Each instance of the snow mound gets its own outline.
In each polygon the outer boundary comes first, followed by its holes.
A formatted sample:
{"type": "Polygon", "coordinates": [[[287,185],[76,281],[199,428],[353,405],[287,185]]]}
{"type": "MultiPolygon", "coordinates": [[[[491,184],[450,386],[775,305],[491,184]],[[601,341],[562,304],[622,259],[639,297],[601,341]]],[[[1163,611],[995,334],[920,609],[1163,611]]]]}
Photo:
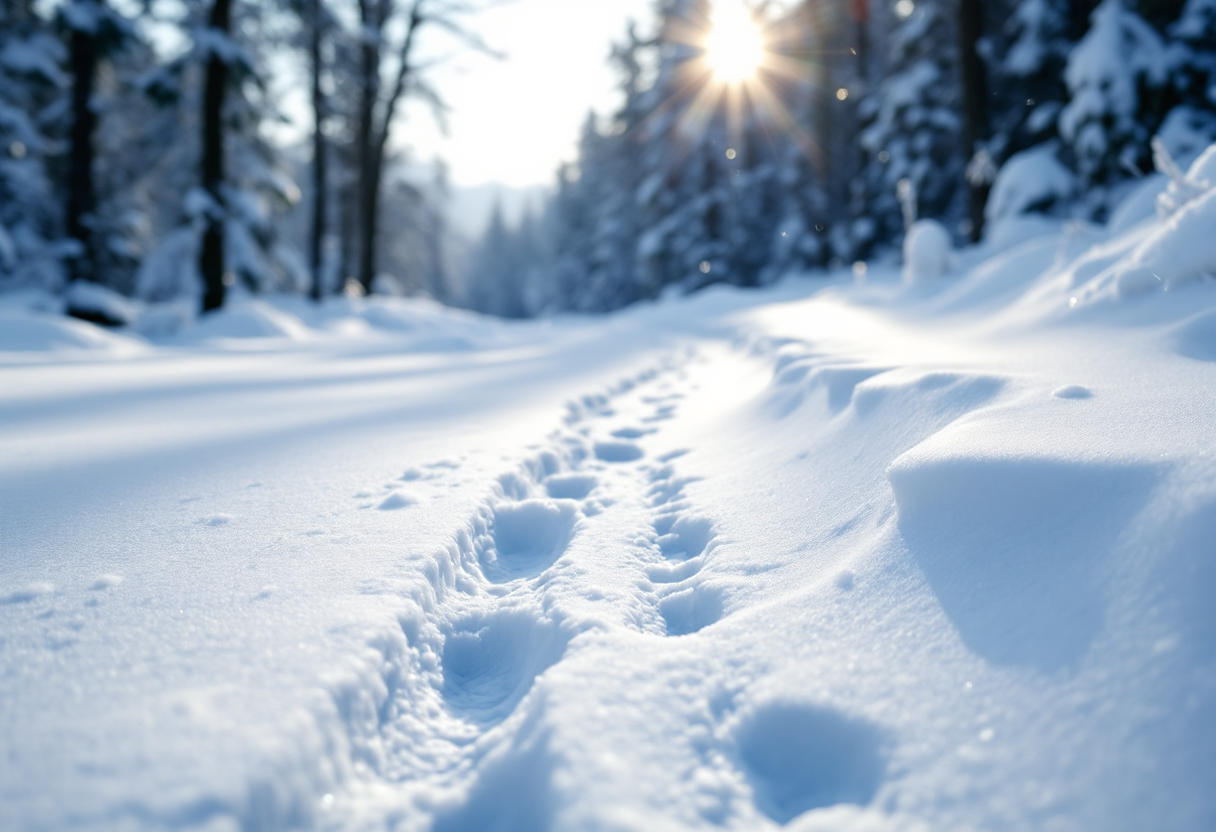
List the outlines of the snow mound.
{"type": "Polygon", "coordinates": [[[1216,240],[1211,232],[1216,225],[1216,188],[1192,201],[1162,224],[1135,250],[1089,284],[1080,295],[1082,301],[1111,296],[1120,298],[1159,291],[1168,291],[1192,282],[1216,277],[1216,240]]]}
{"type": "Polygon", "coordinates": [[[64,301],[65,308],[68,315],[104,326],[116,327],[129,326],[138,319],[140,311],[138,305],[117,292],[99,284],[78,280],[70,284],[65,294],[64,301]]]}
{"type": "Polygon", "coordinates": [[[1140,229],[1115,235],[1107,244],[1096,246],[1077,260],[1071,268],[1072,278],[1068,283],[1080,287],[1073,297],[1073,305],[1173,290],[1190,283],[1216,277],[1216,237],[1211,233],[1216,224],[1216,147],[1210,148],[1194,163],[1186,174],[1182,174],[1159,141],[1156,145],[1158,165],[1170,179],[1170,185],[1157,201],[1158,220],[1140,229]]]}
{"type": "Polygon", "coordinates": [[[1160,473],[1155,469],[1118,460],[1108,462],[956,452],[957,441],[941,434],[895,460],[887,474],[897,501],[900,531],[966,646],[994,664],[1028,666],[1047,671],[1077,665],[1102,625],[1104,610],[1096,578],[1119,543],[1126,526],[1146,504],[1160,473]]]}
{"type": "Polygon", "coordinates": [[[307,340],[311,335],[307,327],[298,318],[263,301],[250,300],[236,303],[201,318],[196,326],[182,333],[181,339],[188,342],[235,339],[274,339],[307,340]]]}
{"type": "Polygon", "coordinates": [[[1175,328],[1173,335],[1178,353],[1189,358],[1210,362],[1216,362],[1216,311],[1207,311],[1188,320],[1175,328]]]}
{"type": "Polygon", "coordinates": [[[923,219],[916,222],[908,232],[904,246],[904,279],[911,284],[943,277],[950,271],[953,248],[949,232],[936,220],[923,219]]]}
{"type": "Polygon", "coordinates": [[[1120,235],[1137,225],[1148,220],[1157,219],[1160,201],[1166,193],[1169,181],[1164,175],[1154,174],[1144,178],[1135,185],[1124,198],[1112,215],[1107,225],[1108,232],[1112,235],[1120,235]]]}
{"type": "Polygon", "coordinates": [[[985,213],[989,225],[1024,214],[1045,210],[1070,198],[1076,190],[1076,177],[1059,161],[1057,146],[1048,143],[1014,155],[1002,167],[995,181],[985,213]]]}
{"type": "Polygon", "coordinates": [[[0,312],[0,352],[40,352],[83,351],[130,355],[144,350],[143,343],[131,338],[109,332],[88,322],[54,316],[35,314],[16,314],[0,312]]]}
{"type": "Polygon", "coordinates": [[[422,299],[377,298],[366,305],[359,314],[371,327],[380,330],[413,336],[410,343],[410,349],[432,351],[459,351],[474,348],[478,345],[477,329],[485,330],[485,322],[442,306],[435,302],[422,299]]]}
{"type": "Polygon", "coordinates": [[[1191,201],[1201,196],[1216,186],[1216,145],[1212,145],[1201,154],[1183,175],[1162,143],[1155,145],[1157,164],[1170,179],[1169,187],[1158,199],[1157,208],[1160,215],[1164,218],[1171,216],[1191,201]]]}

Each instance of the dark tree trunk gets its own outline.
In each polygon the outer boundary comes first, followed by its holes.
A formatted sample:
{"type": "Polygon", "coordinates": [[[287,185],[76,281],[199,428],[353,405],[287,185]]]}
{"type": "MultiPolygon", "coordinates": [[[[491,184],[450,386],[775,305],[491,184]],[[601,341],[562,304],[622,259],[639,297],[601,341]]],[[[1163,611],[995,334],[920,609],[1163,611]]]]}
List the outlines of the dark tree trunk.
{"type": "MultiPolygon", "coordinates": [[[[410,10],[405,33],[398,54],[397,76],[383,104],[378,125],[376,117],[376,108],[380,98],[380,46],[367,40],[363,46],[363,69],[364,93],[359,120],[360,186],[361,238],[359,280],[365,292],[370,294],[375,275],[379,240],[378,229],[380,192],[389,136],[397,107],[411,79],[413,46],[418,29],[424,21],[421,11],[423,0],[413,0],[410,10]]],[[[365,28],[371,23],[375,32],[383,32],[386,8],[380,6],[378,15],[372,20],[370,0],[361,0],[361,10],[365,28]]]]}
{"type": "MultiPolygon", "coordinates": [[[[213,202],[208,212],[201,248],[200,269],[204,284],[202,308],[205,312],[222,308],[225,297],[224,226],[224,202],[221,190],[224,179],[224,138],[223,119],[224,103],[228,81],[228,66],[225,60],[213,51],[207,60],[202,119],[202,186],[213,202]]],[[[214,0],[208,27],[226,37],[231,33],[231,0],[214,0]]]]}
{"type": "Polygon", "coordinates": [[[94,174],[95,138],[97,119],[92,103],[99,53],[97,32],[73,28],[70,41],[70,60],[73,83],[72,111],[65,218],[65,229],[68,237],[79,244],[79,253],[70,260],[70,279],[97,280],[96,248],[93,231],[96,194],[94,174]]]}
{"type": "MultiPolygon", "coordinates": [[[[987,69],[978,48],[983,32],[983,12],[981,0],[959,0],[959,66],[961,79],[963,119],[963,142],[969,164],[989,134],[987,69]]],[[[983,234],[985,208],[991,186],[984,176],[968,177],[969,195],[969,209],[972,242],[979,242],[983,234]]]]}
{"type": "MultiPolygon", "coordinates": [[[[339,280],[334,292],[345,292],[347,281],[353,277],[356,245],[356,230],[358,219],[357,197],[358,191],[358,179],[353,177],[339,188],[340,211],[339,226],[340,245],[339,280]]],[[[347,165],[347,171],[355,165],[347,165]]]]}
{"type": "Polygon", "coordinates": [[[380,161],[379,154],[373,146],[366,155],[363,165],[364,174],[360,189],[361,224],[360,229],[361,243],[359,249],[360,256],[359,267],[359,281],[367,295],[372,292],[377,263],[379,204],[382,167],[380,161]]]}
{"type": "Polygon", "coordinates": [[[314,153],[313,180],[314,203],[313,208],[311,246],[312,288],[311,294],[314,301],[320,301],[323,295],[323,246],[326,233],[326,221],[328,205],[327,170],[327,148],[324,134],[325,104],[321,83],[323,68],[322,43],[322,0],[311,0],[311,42],[310,46],[312,66],[312,100],[314,115],[314,127],[313,146],[314,153]]]}
{"type": "MultiPolygon", "coordinates": [[[[357,204],[358,208],[358,263],[357,278],[366,293],[370,293],[375,274],[375,247],[376,227],[375,216],[378,205],[379,178],[375,158],[375,108],[379,97],[380,57],[380,45],[365,37],[361,47],[361,97],[356,134],[358,166],[357,204]]],[[[371,0],[364,0],[360,3],[364,29],[380,32],[371,0]]]]}

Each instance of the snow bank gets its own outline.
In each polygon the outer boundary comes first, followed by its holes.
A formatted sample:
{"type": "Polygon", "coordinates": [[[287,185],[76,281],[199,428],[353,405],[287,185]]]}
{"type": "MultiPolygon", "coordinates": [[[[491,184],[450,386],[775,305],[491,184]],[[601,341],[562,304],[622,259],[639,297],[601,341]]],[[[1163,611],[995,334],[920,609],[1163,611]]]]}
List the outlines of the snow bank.
{"type": "Polygon", "coordinates": [[[215,340],[242,339],[268,339],[307,340],[310,336],[309,329],[296,317],[261,300],[247,300],[231,303],[221,310],[204,316],[193,327],[183,331],[177,338],[187,343],[215,340]]]}
{"type": "Polygon", "coordinates": [[[64,305],[66,313],[71,316],[109,327],[122,327],[130,325],[138,319],[140,312],[139,306],[113,290],[95,283],[77,280],[71,283],[64,295],[64,305]]]}
{"type": "Polygon", "coordinates": [[[904,245],[904,279],[910,283],[919,283],[943,277],[950,271],[953,246],[949,234],[941,224],[933,220],[923,219],[918,221],[909,229],[904,245]]]}
{"type": "Polygon", "coordinates": [[[608,317],[505,324],[404,299],[240,302],[133,361],[115,360],[114,344],[141,343],[82,322],[8,307],[0,338],[45,354],[0,356],[0,737],[0,828],[22,830],[148,829],[649,830],[791,829],[800,832],[924,832],[929,829],[1192,830],[1216,826],[1216,612],[1216,461],[1216,287],[1189,277],[1208,267],[1211,188],[1185,196],[1190,173],[1169,178],[1176,209],[1121,227],[1059,224],[1011,248],[932,246],[924,286],[899,286],[898,267],[872,263],[871,282],[795,280],[757,292],[721,288],[608,317]],[[1169,297],[1089,296],[1132,264],[1173,267],[1169,297]]]}
{"type": "Polygon", "coordinates": [[[16,352],[35,353],[40,352],[75,351],[117,355],[132,355],[143,351],[146,347],[143,343],[132,338],[112,333],[87,322],[49,315],[25,313],[0,312],[0,352],[16,352]]]}

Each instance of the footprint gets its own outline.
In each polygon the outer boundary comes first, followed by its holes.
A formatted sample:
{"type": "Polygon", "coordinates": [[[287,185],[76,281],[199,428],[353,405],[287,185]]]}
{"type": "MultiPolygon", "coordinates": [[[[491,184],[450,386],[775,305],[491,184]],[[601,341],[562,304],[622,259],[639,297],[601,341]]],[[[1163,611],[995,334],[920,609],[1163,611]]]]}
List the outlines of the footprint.
{"type": "Polygon", "coordinates": [[[670,477],[665,479],[659,479],[648,489],[647,493],[652,507],[659,508],[684,497],[683,490],[687,485],[697,482],[699,478],[689,477],[682,478],[670,477]]]}
{"type": "Polygon", "coordinates": [[[470,790],[458,803],[440,807],[430,828],[434,832],[544,832],[555,828],[557,803],[552,780],[561,760],[549,746],[550,736],[548,732],[529,732],[521,737],[516,737],[505,751],[487,756],[470,790]]]}
{"type": "MultiPolygon", "coordinates": [[[[712,522],[704,518],[688,517],[680,517],[670,524],[669,530],[661,531],[657,542],[662,553],[665,557],[673,559],[687,559],[697,557],[703,553],[714,536],[712,522]]],[[[656,525],[656,532],[662,529],[668,524],[659,521],[656,525]]]]}
{"type": "Polygon", "coordinates": [[[657,429],[651,428],[647,429],[634,427],[627,427],[613,431],[611,435],[615,438],[625,440],[636,440],[655,433],[657,429]]]}
{"type": "Polygon", "coordinates": [[[21,589],[0,597],[0,604],[14,604],[31,602],[41,597],[53,594],[56,590],[53,584],[45,582],[32,583],[21,589]]]}
{"type": "Polygon", "coordinates": [[[882,754],[883,736],[875,726],[833,710],[794,702],[775,702],[761,706],[744,718],[734,734],[738,755],[754,793],[757,807],[777,823],[784,824],[809,810],[842,804],[866,805],[872,801],[883,779],[885,766],[882,754]]]}
{"type": "Polygon", "coordinates": [[[442,654],[443,695],[449,709],[461,716],[480,723],[501,722],[527,693],[538,676],[561,659],[569,642],[569,636],[551,621],[538,619],[524,611],[500,610],[491,613],[474,615],[454,623],[445,636],[442,654]]]}
{"type": "Polygon", "coordinates": [[[571,474],[551,476],[544,483],[549,496],[556,499],[564,499],[581,500],[587,497],[598,484],[597,478],[591,475],[571,474]]]}
{"type": "Polygon", "coordinates": [[[641,459],[644,455],[644,451],[637,445],[629,442],[619,441],[605,441],[595,443],[594,450],[596,458],[604,462],[613,463],[627,463],[641,459]]]}
{"type": "Polygon", "coordinates": [[[672,419],[677,409],[677,405],[665,405],[656,408],[654,414],[641,420],[646,423],[653,423],[672,419]]]}
{"type": "Polygon", "coordinates": [[[664,597],[659,603],[659,610],[666,624],[666,631],[669,636],[681,636],[693,634],[719,621],[723,617],[725,606],[725,594],[718,588],[702,584],[678,591],[664,597]]]}
{"type": "Polygon", "coordinates": [[[483,569],[491,580],[498,582],[539,574],[555,562],[561,555],[570,541],[578,514],[578,504],[568,499],[545,500],[531,499],[518,502],[503,503],[494,509],[492,549],[483,554],[483,569]]]}

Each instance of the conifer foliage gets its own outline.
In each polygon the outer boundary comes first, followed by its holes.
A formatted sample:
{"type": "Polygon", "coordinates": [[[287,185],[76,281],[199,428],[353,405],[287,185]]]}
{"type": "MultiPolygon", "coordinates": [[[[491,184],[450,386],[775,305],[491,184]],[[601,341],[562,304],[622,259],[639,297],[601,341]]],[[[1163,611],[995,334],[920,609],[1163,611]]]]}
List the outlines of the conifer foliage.
{"type": "Polygon", "coordinates": [[[283,290],[323,298],[340,291],[418,293],[504,317],[604,311],[717,283],[758,287],[788,274],[897,255],[910,224],[933,219],[962,246],[1032,213],[1102,222],[1160,159],[1186,166],[1216,138],[1216,0],[653,0],[651,19],[630,25],[607,57],[619,76],[619,104],[610,112],[587,115],[574,159],[561,166],[549,198],[514,226],[500,212],[454,274],[445,171],[418,174],[401,150],[402,112],[410,98],[445,112],[428,59],[449,47],[491,51],[475,33],[480,0],[9,0],[0,5],[0,290],[38,289],[48,304],[105,325],[133,325],[125,298],[219,310],[233,297],[283,290]],[[284,122],[281,91],[294,82],[311,108],[307,139],[286,147],[273,128],[284,122]],[[718,59],[723,34],[754,31],[755,54],[718,59]],[[440,51],[420,49],[437,32],[448,39],[440,51]],[[284,79],[282,67],[301,66],[299,78],[284,79]]]}
{"type": "MultiPolygon", "coordinates": [[[[649,39],[632,30],[613,55],[622,67],[654,67],[648,86],[637,72],[622,72],[622,108],[609,116],[588,118],[577,162],[564,170],[533,251],[538,260],[518,267],[532,276],[519,302],[529,315],[559,310],[605,311],[670,290],[691,291],[716,281],[745,286],[768,282],[789,271],[847,262],[898,250],[907,223],[922,217],[938,221],[954,234],[956,245],[981,238],[985,225],[1033,212],[1102,220],[1135,180],[1153,169],[1151,140],[1157,135],[1175,157],[1189,161],[1216,138],[1216,0],[808,0],[750,5],[780,72],[761,70],[751,91],[698,98],[698,67],[717,3],[706,0],[661,0],[649,39]]],[[[482,309],[480,280],[515,280],[482,272],[471,276],[470,305],[482,309]]],[[[495,227],[496,246],[510,247],[511,231],[495,227]]]]}

